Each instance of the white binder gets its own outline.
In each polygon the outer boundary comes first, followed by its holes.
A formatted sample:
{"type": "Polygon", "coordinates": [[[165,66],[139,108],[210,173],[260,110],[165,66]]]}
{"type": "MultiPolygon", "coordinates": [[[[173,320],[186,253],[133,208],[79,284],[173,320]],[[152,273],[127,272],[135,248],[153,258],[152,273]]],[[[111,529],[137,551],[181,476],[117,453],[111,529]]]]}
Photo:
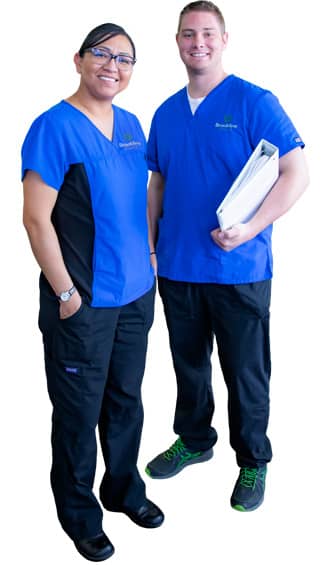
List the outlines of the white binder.
{"type": "Polygon", "coordinates": [[[279,175],[279,148],[262,138],[238,176],[235,180],[216,212],[220,227],[223,230],[231,228],[235,224],[248,221],[255,213],[275,183],[279,175]]]}

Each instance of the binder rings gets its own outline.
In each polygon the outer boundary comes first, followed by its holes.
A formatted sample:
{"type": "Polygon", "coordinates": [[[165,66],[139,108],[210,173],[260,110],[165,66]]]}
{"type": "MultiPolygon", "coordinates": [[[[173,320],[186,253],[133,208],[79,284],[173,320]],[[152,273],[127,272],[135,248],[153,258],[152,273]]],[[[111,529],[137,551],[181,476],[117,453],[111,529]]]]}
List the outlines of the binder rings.
{"type": "Polygon", "coordinates": [[[248,221],[255,213],[275,183],[279,175],[279,151],[277,147],[264,139],[262,139],[253,152],[238,176],[235,180],[216,212],[220,227],[223,230],[228,229],[235,224],[248,221]]]}

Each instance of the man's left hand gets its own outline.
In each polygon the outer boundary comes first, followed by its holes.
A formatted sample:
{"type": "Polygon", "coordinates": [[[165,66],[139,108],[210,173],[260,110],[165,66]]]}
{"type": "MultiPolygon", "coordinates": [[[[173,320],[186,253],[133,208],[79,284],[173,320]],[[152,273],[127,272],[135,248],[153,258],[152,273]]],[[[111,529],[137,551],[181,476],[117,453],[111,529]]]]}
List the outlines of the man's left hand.
{"type": "Polygon", "coordinates": [[[249,240],[253,237],[248,223],[240,223],[235,225],[231,228],[223,231],[219,228],[216,229],[211,232],[211,236],[214,242],[222,249],[227,252],[231,251],[242,244],[249,240]]]}

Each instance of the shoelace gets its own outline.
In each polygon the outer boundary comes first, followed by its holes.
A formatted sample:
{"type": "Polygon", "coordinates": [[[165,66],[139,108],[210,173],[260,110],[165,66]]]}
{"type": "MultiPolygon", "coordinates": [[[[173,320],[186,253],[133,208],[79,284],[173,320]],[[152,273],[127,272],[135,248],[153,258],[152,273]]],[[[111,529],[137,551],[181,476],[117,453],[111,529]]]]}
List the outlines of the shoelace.
{"type": "Polygon", "coordinates": [[[182,453],[186,450],[186,448],[184,444],[181,439],[182,438],[178,438],[174,443],[163,455],[164,458],[169,461],[175,456],[182,453]]]}
{"type": "Polygon", "coordinates": [[[256,483],[258,475],[259,469],[255,468],[242,468],[240,472],[240,477],[239,484],[247,488],[251,488],[253,489],[256,483]]]}

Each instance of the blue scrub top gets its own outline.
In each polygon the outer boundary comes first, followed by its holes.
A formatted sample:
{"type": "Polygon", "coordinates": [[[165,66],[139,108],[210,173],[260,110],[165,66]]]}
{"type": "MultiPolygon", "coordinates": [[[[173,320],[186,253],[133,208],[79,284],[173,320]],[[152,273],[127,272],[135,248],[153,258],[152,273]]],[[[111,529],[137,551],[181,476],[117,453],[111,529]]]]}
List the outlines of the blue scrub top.
{"type": "Polygon", "coordinates": [[[223,251],[213,241],[209,233],[218,226],[216,210],[254,149],[262,138],[278,146],[280,156],[303,144],[298,133],[277,99],[272,93],[231,74],[207,95],[193,116],[185,87],[163,103],[153,117],[148,143],[148,167],[161,174],[165,182],[162,217],[159,222],[157,250],[159,275],[174,280],[192,282],[237,284],[261,281],[272,277],[272,257],[271,240],[272,226],[268,227],[253,239],[230,252],[223,251]]]}
{"type": "Polygon", "coordinates": [[[65,263],[74,283],[80,292],[88,297],[91,305],[95,307],[118,307],[137,299],[150,289],[154,282],[154,274],[150,262],[146,211],[148,170],[146,160],[146,141],[138,120],[134,115],[114,105],[114,130],[111,142],[84,114],[67,102],[62,101],[36,119],[29,130],[22,148],[22,179],[28,169],[37,172],[45,183],[58,191],[58,195],[52,216],[52,220],[58,237],[65,263]]]}

